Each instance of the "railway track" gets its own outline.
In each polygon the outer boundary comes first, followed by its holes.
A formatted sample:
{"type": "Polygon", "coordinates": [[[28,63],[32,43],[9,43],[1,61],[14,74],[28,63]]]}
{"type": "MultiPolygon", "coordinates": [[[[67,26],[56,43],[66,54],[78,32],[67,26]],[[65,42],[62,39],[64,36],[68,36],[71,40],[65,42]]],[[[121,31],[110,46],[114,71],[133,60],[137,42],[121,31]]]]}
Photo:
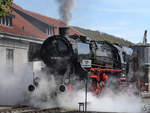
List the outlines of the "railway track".
{"type": "MultiPolygon", "coordinates": [[[[79,111],[67,110],[55,108],[50,108],[52,109],[48,108],[50,109],[42,109],[27,107],[0,107],[0,113],[86,113],[82,111],[81,112],[79,111]]],[[[118,113],[116,112],[85,112],[88,113],[118,113]]],[[[118,112],[121,113],[127,113],[125,112],[118,112]]]]}
{"type": "Polygon", "coordinates": [[[30,113],[31,111],[35,111],[39,109],[36,109],[28,107],[0,107],[0,113],[30,113]]]}
{"type": "Polygon", "coordinates": [[[29,107],[0,107],[0,113],[62,113],[69,112],[73,112],[73,110],[67,110],[56,108],[42,109],[35,108],[29,107]]]}

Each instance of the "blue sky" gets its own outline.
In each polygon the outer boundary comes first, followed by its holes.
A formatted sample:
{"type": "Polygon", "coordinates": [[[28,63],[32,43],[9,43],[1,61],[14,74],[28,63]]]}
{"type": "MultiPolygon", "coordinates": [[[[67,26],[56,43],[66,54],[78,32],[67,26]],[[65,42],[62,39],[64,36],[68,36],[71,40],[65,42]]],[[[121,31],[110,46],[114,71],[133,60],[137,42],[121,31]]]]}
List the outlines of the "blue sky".
{"type": "MultiPolygon", "coordinates": [[[[128,40],[135,43],[141,42],[143,39],[144,30],[147,29],[148,31],[148,42],[150,42],[149,36],[150,34],[150,0],[76,0],[76,5],[72,13],[72,18],[70,22],[70,25],[77,26],[90,29],[97,30],[117,36],[121,37],[126,40],[128,40]]],[[[59,18],[58,7],[56,0],[14,0],[14,2],[24,8],[32,11],[37,12],[50,17],[59,18]]]]}

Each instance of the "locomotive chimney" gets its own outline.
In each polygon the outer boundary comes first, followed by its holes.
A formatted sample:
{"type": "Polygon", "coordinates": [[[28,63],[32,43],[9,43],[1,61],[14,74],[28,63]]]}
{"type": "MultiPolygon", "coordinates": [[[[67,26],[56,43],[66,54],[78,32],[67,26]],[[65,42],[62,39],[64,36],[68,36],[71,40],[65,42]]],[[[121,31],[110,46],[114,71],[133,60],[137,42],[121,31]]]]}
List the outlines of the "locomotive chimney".
{"type": "Polygon", "coordinates": [[[69,27],[60,27],[59,30],[59,34],[63,36],[68,36],[69,34],[69,27]]]}

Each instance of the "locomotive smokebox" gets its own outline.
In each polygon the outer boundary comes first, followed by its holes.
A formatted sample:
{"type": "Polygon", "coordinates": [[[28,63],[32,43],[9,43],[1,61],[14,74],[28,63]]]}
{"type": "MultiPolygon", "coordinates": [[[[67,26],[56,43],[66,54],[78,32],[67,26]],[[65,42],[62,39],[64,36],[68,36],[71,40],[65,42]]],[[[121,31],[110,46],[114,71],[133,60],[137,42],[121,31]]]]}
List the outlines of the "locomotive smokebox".
{"type": "Polygon", "coordinates": [[[69,27],[60,27],[59,30],[59,34],[63,36],[69,36],[69,31],[70,33],[69,27]]]}

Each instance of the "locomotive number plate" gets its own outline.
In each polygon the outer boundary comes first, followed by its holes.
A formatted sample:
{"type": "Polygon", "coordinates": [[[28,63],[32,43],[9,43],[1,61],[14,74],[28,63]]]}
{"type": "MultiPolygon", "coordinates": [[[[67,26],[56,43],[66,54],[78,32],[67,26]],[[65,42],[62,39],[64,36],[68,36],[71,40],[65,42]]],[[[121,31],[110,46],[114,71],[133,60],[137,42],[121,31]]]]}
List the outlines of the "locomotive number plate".
{"type": "Polygon", "coordinates": [[[91,67],[91,60],[82,60],[81,65],[82,67],[89,68],[91,67]]]}

